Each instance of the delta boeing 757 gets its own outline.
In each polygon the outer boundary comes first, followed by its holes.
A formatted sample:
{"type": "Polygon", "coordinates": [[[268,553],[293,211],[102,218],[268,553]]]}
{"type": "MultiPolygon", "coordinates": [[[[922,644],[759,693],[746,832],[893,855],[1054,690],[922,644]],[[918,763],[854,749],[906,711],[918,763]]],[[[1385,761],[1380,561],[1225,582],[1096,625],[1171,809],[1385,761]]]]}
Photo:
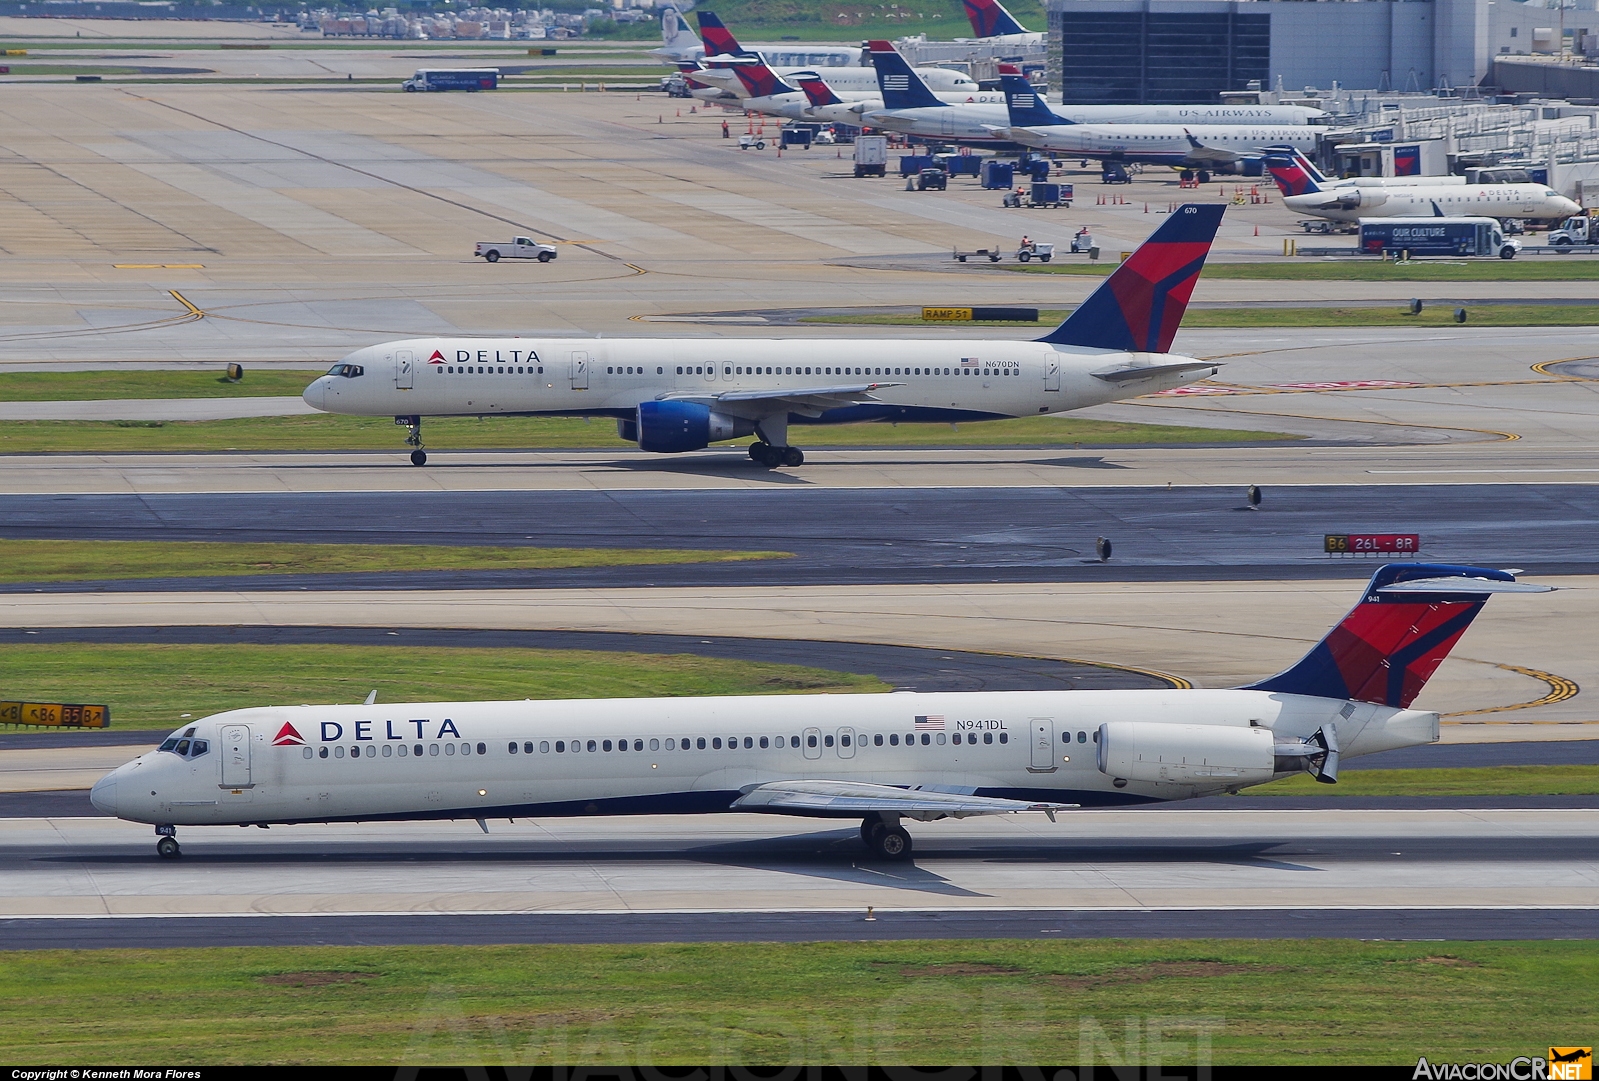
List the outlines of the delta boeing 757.
{"type": "Polygon", "coordinates": [[[753,434],[749,457],[764,467],[800,466],[805,457],[789,440],[790,425],[885,421],[959,422],[1057,413],[1181,386],[1218,371],[1218,363],[1168,353],[1221,219],[1222,205],[1182,205],[1057,328],[1037,340],[949,338],[644,339],[426,338],[389,342],[352,352],[304,391],[305,402],[328,413],[392,417],[408,427],[414,465],[426,464],[420,429],[425,416],[551,415],[612,417],[621,436],[649,452],[678,453],[753,434]]]}
{"type": "Polygon", "coordinates": [[[182,726],[159,746],[103,777],[90,792],[95,807],[126,820],[155,824],[160,857],[178,857],[177,826],[476,819],[486,832],[489,818],[748,812],[860,820],[862,840],[882,859],[908,858],[913,842],[900,822],[1039,811],[1052,817],[1076,807],[1180,800],[1228,792],[1301,772],[1335,784],[1341,759],[1437,741],[1439,714],[1408,707],[1493,592],[1546,592],[1503,571],[1450,565],[1397,564],[1379,568],[1352,611],[1298,663],[1276,676],[1240,689],[863,694],[338,705],[240,709],[182,726]]]}

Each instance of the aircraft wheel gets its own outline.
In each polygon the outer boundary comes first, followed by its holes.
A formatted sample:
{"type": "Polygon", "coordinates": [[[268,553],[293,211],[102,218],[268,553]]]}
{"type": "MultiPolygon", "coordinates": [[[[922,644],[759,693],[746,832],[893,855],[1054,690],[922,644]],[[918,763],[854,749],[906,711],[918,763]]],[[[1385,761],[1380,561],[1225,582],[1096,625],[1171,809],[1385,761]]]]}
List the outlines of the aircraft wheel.
{"type": "Polygon", "coordinates": [[[1211,176],[1209,172],[1201,169],[1197,174],[1196,178],[1200,184],[1207,184],[1211,181],[1211,176]]]}
{"type": "Polygon", "coordinates": [[[413,465],[419,467],[425,465],[427,458],[426,452],[420,449],[411,452],[410,456],[410,460],[413,465]]]}
{"type": "Polygon", "coordinates": [[[900,825],[890,828],[886,828],[873,839],[872,846],[874,853],[887,860],[902,860],[910,858],[913,846],[910,835],[900,825]]]}
{"type": "Polygon", "coordinates": [[[757,463],[764,464],[765,455],[769,448],[767,444],[761,441],[757,441],[749,445],[748,449],[748,453],[751,460],[757,463]]]}
{"type": "Polygon", "coordinates": [[[789,446],[781,449],[781,464],[790,467],[798,467],[804,463],[804,454],[798,447],[789,446]]]}
{"type": "Polygon", "coordinates": [[[495,250],[491,250],[484,255],[484,257],[488,262],[493,263],[499,261],[500,257],[500,253],[495,250]]]}
{"type": "Polygon", "coordinates": [[[178,843],[173,837],[163,837],[158,840],[156,848],[158,856],[163,859],[178,859],[182,854],[178,843]]]}
{"type": "Polygon", "coordinates": [[[869,847],[875,848],[878,839],[887,828],[881,818],[874,814],[863,819],[860,831],[862,841],[869,847]]]}

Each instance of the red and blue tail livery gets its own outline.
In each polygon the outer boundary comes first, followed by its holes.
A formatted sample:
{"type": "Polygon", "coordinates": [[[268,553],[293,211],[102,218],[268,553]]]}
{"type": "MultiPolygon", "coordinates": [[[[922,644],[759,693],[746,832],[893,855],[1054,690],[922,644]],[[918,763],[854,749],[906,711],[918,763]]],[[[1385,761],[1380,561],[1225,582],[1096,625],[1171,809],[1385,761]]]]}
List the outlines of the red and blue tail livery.
{"type": "Polygon", "coordinates": [[[696,15],[700,30],[700,35],[707,57],[727,55],[747,55],[747,53],[715,13],[708,11],[698,11],[696,15]]]}
{"type": "Polygon", "coordinates": [[[1225,209],[1223,204],[1184,204],[1177,209],[1103,284],[1052,333],[1038,340],[1060,345],[1133,352],[1168,353],[1210,249],[1225,209]]]}
{"type": "Polygon", "coordinates": [[[1322,190],[1315,178],[1306,168],[1302,158],[1285,153],[1271,152],[1266,155],[1263,163],[1284,196],[1295,196],[1313,193],[1322,190]]]}
{"type": "Polygon", "coordinates": [[[965,10],[976,37],[992,37],[1025,34],[1030,33],[996,0],[963,0],[965,10]]]}
{"type": "Polygon", "coordinates": [[[817,107],[842,104],[842,100],[833,91],[819,73],[812,71],[798,72],[791,76],[805,95],[810,106],[817,107]]]}
{"type": "Polygon", "coordinates": [[[1493,593],[1506,592],[1547,592],[1551,587],[1517,582],[1513,574],[1502,570],[1456,565],[1415,563],[1386,565],[1376,572],[1361,600],[1328,635],[1292,668],[1244,689],[1365,702],[1407,709],[1493,593]]]}

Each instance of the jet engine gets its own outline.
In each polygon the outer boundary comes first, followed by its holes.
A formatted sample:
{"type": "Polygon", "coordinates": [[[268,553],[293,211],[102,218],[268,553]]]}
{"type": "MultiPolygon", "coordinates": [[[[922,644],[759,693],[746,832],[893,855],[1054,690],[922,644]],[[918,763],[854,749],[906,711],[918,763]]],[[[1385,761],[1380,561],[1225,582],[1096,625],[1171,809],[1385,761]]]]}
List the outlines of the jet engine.
{"type": "Polygon", "coordinates": [[[1114,778],[1151,782],[1245,785],[1268,781],[1276,774],[1306,771],[1325,783],[1336,783],[1339,758],[1336,730],[1328,723],[1307,740],[1281,740],[1268,728],[1213,725],[1123,722],[1101,724],[1096,752],[1098,770],[1114,778]]]}
{"type": "MultiPolygon", "coordinates": [[[[667,400],[645,402],[638,405],[634,425],[638,444],[642,450],[660,453],[678,453],[705,448],[709,443],[752,434],[754,430],[753,422],[713,411],[710,407],[698,402],[667,400]]],[[[626,431],[625,427],[619,423],[619,430],[626,431]]]]}

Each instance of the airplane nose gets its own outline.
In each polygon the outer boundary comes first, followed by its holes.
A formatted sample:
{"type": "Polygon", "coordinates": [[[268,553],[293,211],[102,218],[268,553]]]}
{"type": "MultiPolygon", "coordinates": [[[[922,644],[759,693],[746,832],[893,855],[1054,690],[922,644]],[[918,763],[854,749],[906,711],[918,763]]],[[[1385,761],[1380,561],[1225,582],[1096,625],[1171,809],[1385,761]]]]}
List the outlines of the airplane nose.
{"type": "Polygon", "coordinates": [[[109,815],[115,816],[117,812],[116,791],[117,782],[115,771],[101,779],[92,786],[90,793],[90,800],[94,807],[109,815]]]}
{"type": "Polygon", "coordinates": [[[324,408],[327,388],[327,377],[323,376],[317,379],[306,388],[302,395],[303,400],[309,405],[318,409],[324,408]]]}

